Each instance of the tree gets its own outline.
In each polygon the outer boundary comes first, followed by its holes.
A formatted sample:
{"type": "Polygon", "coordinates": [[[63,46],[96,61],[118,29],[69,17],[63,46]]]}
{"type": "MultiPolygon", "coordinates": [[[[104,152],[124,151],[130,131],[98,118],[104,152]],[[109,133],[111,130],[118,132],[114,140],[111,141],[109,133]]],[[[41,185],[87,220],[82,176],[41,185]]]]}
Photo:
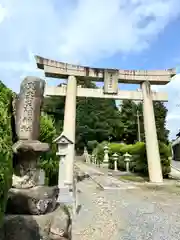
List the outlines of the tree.
{"type": "Polygon", "coordinates": [[[64,113],[65,97],[49,97],[44,99],[43,108],[42,108],[45,113],[47,113],[48,116],[50,116],[54,119],[54,123],[56,130],[57,134],[60,134],[62,132],[63,126],[64,113]]]}
{"type": "MultiPolygon", "coordinates": [[[[137,105],[131,100],[124,100],[121,107],[121,121],[123,124],[123,132],[122,136],[125,141],[127,144],[131,144],[137,141],[138,139],[138,127],[137,120],[138,122],[137,115],[137,110],[139,113],[139,118],[141,137],[141,141],[145,141],[144,129],[143,114],[143,106],[142,102],[138,103],[137,105]]],[[[159,141],[167,144],[168,142],[168,138],[169,130],[166,129],[166,120],[167,110],[163,103],[161,102],[153,102],[156,125],[158,139],[159,141]]]]}
{"type": "Polygon", "coordinates": [[[80,99],[77,106],[77,143],[80,142],[87,144],[88,141],[96,140],[99,142],[106,140],[108,140],[110,136],[111,136],[113,140],[115,140],[119,139],[120,127],[120,115],[118,110],[115,104],[115,101],[108,99],[97,99],[89,98],[87,99],[80,99]]]}
{"type": "Polygon", "coordinates": [[[141,108],[139,104],[137,105],[131,100],[124,100],[122,103],[120,113],[120,118],[123,126],[122,133],[122,140],[128,144],[133,144],[138,138],[137,136],[138,132],[137,115],[137,111],[138,109],[140,113],[141,112],[141,108]]]}
{"type": "Polygon", "coordinates": [[[158,140],[164,143],[168,144],[169,142],[168,138],[169,132],[170,131],[166,129],[166,118],[168,110],[167,109],[162,102],[154,102],[154,107],[155,117],[156,125],[158,140]]]}

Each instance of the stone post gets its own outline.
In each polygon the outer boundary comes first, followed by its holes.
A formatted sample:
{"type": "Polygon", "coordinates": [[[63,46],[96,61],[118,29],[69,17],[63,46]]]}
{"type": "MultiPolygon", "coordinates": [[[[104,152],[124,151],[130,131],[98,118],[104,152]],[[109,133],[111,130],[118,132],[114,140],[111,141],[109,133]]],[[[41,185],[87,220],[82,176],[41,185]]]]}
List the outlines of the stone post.
{"type": "Polygon", "coordinates": [[[84,147],[84,152],[85,162],[88,162],[88,157],[87,159],[88,152],[86,147],[84,147]]]}
{"type": "Polygon", "coordinates": [[[76,101],[77,85],[77,81],[75,77],[73,76],[69,76],[67,81],[66,98],[65,103],[64,122],[64,127],[63,131],[66,136],[73,142],[73,144],[69,146],[68,153],[66,157],[66,178],[65,183],[72,186],[73,182],[73,170],[74,166],[75,150],[75,134],[76,114],[76,101]]]}
{"type": "Polygon", "coordinates": [[[96,165],[98,165],[98,163],[97,156],[95,154],[94,157],[96,165]]]}
{"type": "Polygon", "coordinates": [[[124,155],[124,159],[126,166],[126,172],[130,173],[128,172],[130,172],[130,168],[129,164],[131,160],[131,155],[126,152],[124,155]]]}
{"type": "Polygon", "coordinates": [[[108,152],[109,154],[109,149],[107,145],[104,147],[104,154],[103,165],[104,167],[108,167],[109,161],[109,157],[108,152]]]}
{"type": "Polygon", "coordinates": [[[87,163],[91,163],[91,158],[88,152],[86,147],[84,147],[84,152],[85,162],[87,163]]]}
{"type": "Polygon", "coordinates": [[[94,154],[93,154],[92,153],[91,160],[93,164],[97,164],[96,163],[95,159],[96,161],[95,156],[94,154]]]}
{"type": "Polygon", "coordinates": [[[142,87],[143,101],[143,108],[144,124],[145,132],[146,148],[147,154],[148,168],[150,181],[156,183],[162,183],[163,181],[161,165],[160,158],[159,148],[158,144],[156,128],[154,112],[151,91],[151,87],[149,82],[143,82],[141,86],[142,87]]]}
{"type": "Polygon", "coordinates": [[[111,156],[113,157],[114,165],[114,171],[118,171],[117,164],[118,160],[118,156],[119,157],[117,153],[115,153],[111,156]]]}

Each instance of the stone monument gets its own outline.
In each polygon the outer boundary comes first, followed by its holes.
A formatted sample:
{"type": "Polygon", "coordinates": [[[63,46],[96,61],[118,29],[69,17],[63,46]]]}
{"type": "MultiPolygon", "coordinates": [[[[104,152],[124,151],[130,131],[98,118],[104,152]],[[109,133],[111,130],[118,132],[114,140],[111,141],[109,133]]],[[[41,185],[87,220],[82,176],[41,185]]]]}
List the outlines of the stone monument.
{"type": "Polygon", "coordinates": [[[13,151],[15,154],[13,165],[14,163],[13,187],[18,188],[26,188],[35,187],[38,183],[39,176],[40,172],[37,166],[38,162],[38,158],[40,154],[49,150],[49,147],[47,143],[43,143],[38,140],[40,132],[40,114],[45,84],[43,80],[36,78],[32,77],[28,77],[21,83],[20,93],[15,102],[15,128],[18,140],[13,146],[13,151]]]}
{"type": "Polygon", "coordinates": [[[41,107],[44,93],[45,81],[35,77],[26,77],[22,83],[20,89],[20,93],[14,101],[14,111],[16,139],[17,140],[12,147],[14,152],[13,167],[14,171],[13,176],[12,187],[9,191],[5,217],[3,226],[0,232],[2,236],[2,240],[17,240],[21,239],[34,240],[71,239],[71,217],[67,207],[57,202],[58,193],[59,191],[57,186],[52,187],[40,185],[39,178],[41,170],[38,167],[38,161],[40,154],[49,150],[49,145],[38,140],[40,133],[40,119],[41,107]]]}

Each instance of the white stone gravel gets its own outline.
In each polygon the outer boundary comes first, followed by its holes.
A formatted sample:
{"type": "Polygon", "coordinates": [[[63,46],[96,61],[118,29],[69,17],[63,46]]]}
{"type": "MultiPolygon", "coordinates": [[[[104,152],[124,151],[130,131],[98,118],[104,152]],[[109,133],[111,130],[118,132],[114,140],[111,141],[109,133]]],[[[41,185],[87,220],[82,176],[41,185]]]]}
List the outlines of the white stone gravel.
{"type": "Polygon", "coordinates": [[[96,184],[91,179],[86,179],[78,183],[78,187],[82,193],[79,193],[79,200],[82,207],[73,225],[73,240],[149,240],[176,240],[180,239],[180,198],[178,194],[172,194],[162,191],[157,191],[157,192],[139,188],[135,189],[127,190],[120,189],[103,191],[98,189],[96,184]]]}

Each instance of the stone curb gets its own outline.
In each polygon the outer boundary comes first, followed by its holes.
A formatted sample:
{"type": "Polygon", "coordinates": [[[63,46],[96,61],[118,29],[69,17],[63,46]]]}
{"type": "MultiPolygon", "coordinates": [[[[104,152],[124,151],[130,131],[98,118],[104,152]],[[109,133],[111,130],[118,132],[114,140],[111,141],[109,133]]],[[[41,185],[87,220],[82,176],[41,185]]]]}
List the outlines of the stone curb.
{"type": "MultiPolygon", "coordinates": [[[[80,167],[76,165],[77,168],[86,176],[87,176],[95,182],[100,188],[104,190],[104,187],[91,176],[88,172],[84,171],[83,170],[79,168],[80,167]]],[[[103,173],[102,175],[104,175],[103,173]]]]}
{"type": "Polygon", "coordinates": [[[171,168],[175,169],[176,171],[180,172],[180,169],[171,165],[171,168]]]}
{"type": "MultiPolygon", "coordinates": [[[[120,187],[111,187],[105,186],[98,182],[93,176],[94,175],[90,175],[88,172],[81,170],[83,169],[78,168],[80,167],[76,165],[77,168],[92,180],[103,190],[119,190],[134,189],[138,187],[135,184],[129,183],[125,183],[120,187]],[[131,186],[129,185],[131,184],[131,186]]],[[[105,174],[101,172],[99,172],[99,175],[104,176],[105,176],[105,174]]]]}

